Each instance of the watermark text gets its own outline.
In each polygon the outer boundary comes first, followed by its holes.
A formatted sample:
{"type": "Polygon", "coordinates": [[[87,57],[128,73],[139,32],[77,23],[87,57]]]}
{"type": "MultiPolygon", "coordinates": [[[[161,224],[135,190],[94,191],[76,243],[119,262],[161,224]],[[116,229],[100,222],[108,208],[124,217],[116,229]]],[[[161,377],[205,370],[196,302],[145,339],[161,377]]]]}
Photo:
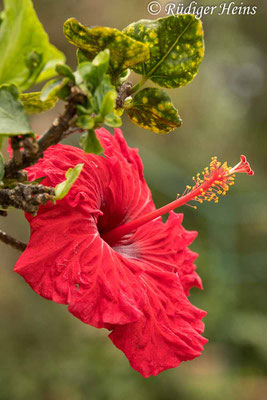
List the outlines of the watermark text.
{"type": "MultiPolygon", "coordinates": [[[[197,19],[201,19],[204,15],[215,15],[213,14],[222,15],[256,15],[258,8],[256,5],[244,5],[243,1],[237,4],[237,3],[233,1],[229,2],[223,2],[219,5],[198,5],[197,1],[191,1],[189,5],[185,5],[181,3],[170,2],[165,5],[165,11],[166,15],[189,14],[194,14],[197,19]]],[[[159,1],[152,1],[147,4],[147,9],[150,15],[158,15],[161,11],[163,7],[159,1]]]]}

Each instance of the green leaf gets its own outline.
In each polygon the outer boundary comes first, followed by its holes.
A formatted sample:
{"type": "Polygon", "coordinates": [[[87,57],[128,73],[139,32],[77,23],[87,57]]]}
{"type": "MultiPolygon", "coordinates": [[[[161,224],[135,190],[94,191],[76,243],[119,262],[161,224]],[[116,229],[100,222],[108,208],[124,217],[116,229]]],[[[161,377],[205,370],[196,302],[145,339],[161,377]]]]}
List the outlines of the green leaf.
{"type": "Polygon", "coordinates": [[[5,188],[13,189],[14,188],[18,185],[18,180],[16,179],[5,179],[4,177],[3,182],[3,184],[5,188]]]}
{"type": "MultiPolygon", "coordinates": [[[[23,184],[28,185],[38,185],[47,177],[45,176],[38,178],[32,181],[28,181],[28,180],[23,181],[23,184]]],[[[18,183],[17,180],[7,179],[5,179],[4,182],[5,186],[9,187],[10,188],[15,187],[17,184],[18,183]]]]}
{"type": "Polygon", "coordinates": [[[55,46],[50,45],[51,55],[51,60],[47,62],[43,69],[41,73],[38,77],[35,83],[39,83],[48,80],[57,75],[56,68],[56,66],[62,63],[63,64],[65,60],[65,55],[59,51],[55,46]]]}
{"type": "Polygon", "coordinates": [[[41,183],[46,177],[47,176],[43,176],[43,177],[38,178],[32,181],[30,181],[27,183],[33,185],[36,184],[36,185],[41,183]]]}
{"type": "Polygon", "coordinates": [[[77,119],[76,125],[82,128],[86,129],[90,129],[94,128],[95,124],[95,120],[89,115],[80,115],[77,119]]]}
{"type": "Polygon", "coordinates": [[[90,53],[89,53],[84,50],[80,50],[82,49],[78,48],[76,54],[78,65],[83,62],[88,61],[90,59],[91,59],[90,53]]]}
{"type": "Polygon", "coordinates": [[[108,70],[109,62],[109,53],[110,55],[108,48],[107,50],[102,51],[94,58],[92,62],[87,61],[79,64],[77,71],[75,74],[77,78],[77,84],[84,82],[90,89],[94,90],[102,81],[104,77],[108,70]]]}
{"type": "Polygon", "coordinates": [[[99,52],[92,62],[92,71],[89,77],[88,78],[94,83],[94,87],[97,87],[101,82],[104,78],[105,75],[108,71],[110,56],[110,52],[107,48],[106,50],[99,52]]]}
{"type": "Polygon", "coordinates": [[[83,105],[78,104],[77,107],[77,113],[79,116],[82,115],[91,115],[94,111],[93,107],[90,104],[86,103],[83,105]]]}
{"type": "Polygon", "coordinates": [[[83,25],[73,18],[69,18],[64,25],[64,33],[70,43],[85,51],[80,52],[79,55],[81,58],[81,54],[91,60],[101,51],[107,48],[110,50],[110,57],[111,75],[119,75],[124,70],[134,65],[149,59],[149,50],[147,45],[132,39],[118,30],[118,29],[106,27],[97,27],[89,28],[83,25]]]}
{"type": "Polygon", "coordinates": [[[29,134],[33,133],[26,116],[22,105],[19,99],[19,94],[16,86],[12,85],[2,85],[0,88],[0,134],[8,135],[29,134]]]}
{"type": "Polygon", "coordinates": [[[60,75],[64,77],[68,78],[74,82],[75,82],[75,77],[72,70],[68,65],[64,64],[57,64],[56,67],[56,72],[60,75]]]}
{"type": "Polygon", "coordinates": [[[131,72],[131,70],[129,69],[125,69],[127,70],[124,70],[120,76],[120,83],[121,83],[125,82],[128,78],[131,72]]]}
{"type": "Polygon", "coordinates": [[[80,144],[83,149],[86,153],[90,153],[99,154],[104,151],[94,131],[95,130],[88,130],[88,132],[87,132],[81,136],[80,140],[80,144]]]}
{"type": "Polygon", "coordinates": [[[53,108],[58,100],[57,96],[52,97],[45,101],[40,100],[41,92],[31,92],[33,93],[20,94],[20,96],[19,97],[24,107],[25,112],[29,114],[33,114],[38,113],[49,110],[49,109],[53,108]]]}
{"type": "Polygon", "coordinates": [[[105,95],[101,104],[100,110],[100,114],[102,118],[109,114],[113,111],[115,107],[115,103],[117,95],[117,92],[114,90],[109,90],[105,95]]]}
{"type": "Polygon", "coordinates": [[[106,116],[104,120],[104,124],[111,127],[120,127],[122,125],[122,121],[120,117],[111,113],[107,115],[106,116]]]}
{"type": "Polygon", "coordinates": [[[191,81],[196,75],[204,54],[203,31],[201,21],[193,15],[184,15],[180,15],[164,17],[156,20],[141,20],[131,24],[123,30],[124,33],[137,40],[141,41],[149,46],[150,52],[150,59],[144,63],[131,67],[135,72],[144,76],[144,80],[149,79],[161,86],[169,88],[175,88],[185,85],[191,81]]]}
{"type": "Polygon", "coordinates": [[[64,198],[68,193],[75,182],[79,176],[83,168],[84,164],[78,164],[73,168],[69,168],[65,175],[66,179],[66,180],[62,182],[55,187],[55,195],[54,200],[60,200],[64,198]]]}
{"type": "Polygon", "coordinates": [[[0,182],[1,182],[4,176],[5,170],[4,159],[2,154],[0,151],[0,182]]]}
{"type": "Polygon", "coordinates": [[[102,75],[103,75],[107,72],[110,58],[110,53],[109,49],[105,49],[104,51],[99,52],[93,60],[92,63],[93,66],[100,68],[102,75]]]}
{"type": "Polygon", "coordinates": [[[38,79],[38,81],[50,78],[55,74],[54,64],[64,60],[64,55],[52,45],[49,43],[49,39],[40,22],[33,8],[31,0],[4,0],[5,9],[3,13],[3,21],[0,26],[0,84],[8,84],[15,83],[21,92],[27,89],[38,79]]]}
{"type": "Polygon", "coordinates": [[[179,116],[177,109],[173,105],[169,96],[165,92],[160,89],[154,88],[146,88],[136,94],[131,104],[127,106],[126,110],[132,122],[141,127],[152,131],[156,133],[168,133],[181,125],[182,121],[179,116]]]}
{"type": "MultiPolygon", "coordinates": [[[[61,99],[60,92],[67,86],[69,82],[69,78],[59,78],[50,81],[46,83],[42,89],[40,97],[40,100],[44,102],[52,99],[56,97],[60,97],[61,99]]],[[[69,91],[67,91],[66,96],[68,95],[69,91]]]]}
{"type": "Polygon", "coordinates": [[[98,108],[97,112],[98,111],[100,110],[105,97],[107,93],[112,92],[116,92],[113,85],[112,86],[109,78],[110,77],[106,75],[96,89],[94,95],[95,101],[97,102],[98,108]]]}

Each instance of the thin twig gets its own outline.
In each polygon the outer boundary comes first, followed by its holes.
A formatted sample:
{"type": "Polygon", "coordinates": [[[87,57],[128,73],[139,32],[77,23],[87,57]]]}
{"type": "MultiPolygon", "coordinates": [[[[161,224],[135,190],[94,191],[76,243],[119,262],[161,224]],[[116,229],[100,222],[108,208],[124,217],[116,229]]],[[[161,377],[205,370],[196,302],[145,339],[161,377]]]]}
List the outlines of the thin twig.
{"type": "Polygon", "coordinates": [[[82,128],[76,127],[70,127],[68,130],[63,133],[62,138],[63,139],[72,134],[81,133],[86,132],[86,130],[82,128]]]}
{"type": "Polygon", "coordinates": [[[9,245],[14,248],[20,251],[24,251],[28,245],[23,242],[18,240],[7,234],[1,230],[0,231],[0,240],[6,244],[9,245]]]}

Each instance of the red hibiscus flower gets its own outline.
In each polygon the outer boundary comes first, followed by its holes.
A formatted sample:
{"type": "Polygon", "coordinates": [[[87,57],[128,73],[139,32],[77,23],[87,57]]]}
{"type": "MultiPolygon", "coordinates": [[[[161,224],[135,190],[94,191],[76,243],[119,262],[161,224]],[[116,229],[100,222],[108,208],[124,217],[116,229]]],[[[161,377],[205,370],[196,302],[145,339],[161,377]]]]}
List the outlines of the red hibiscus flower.
{"type": "Polygon", "coordinates": [[[165,369],[178,366],[181,361],[190,360],[200,355],[207,340],[201,336],[204,326],[201,320],[206,313],[192,305],[187,297],[192,286],[202,287],[200,279],[195,271],[194,260],[198,255],[187,249],[198,233],[186,231],[182,226],[182,214],[175,214],[171,210],[193,199],[201,202],[205,198],[217,200],[216,190],[225,192],[233,181],[235,172],[251,172],[249,165],[244,158],[233,170],[225,164],[221,167],[215,158],[203,179],[197,177],[193,188],[187,187],[185,194],[160,210],[156,210],[148,187],[144,179],[142,163],[136,150],[128,147],[120,130],[116,129],[114,137],[104,129],[99,129],[97,135],[105,151],[105,157],[85,153],[81,150],[67,145],[58,145],[50,147],[39,162],[27,170],[30,181],[46,175],[43,185],[55,186],[64,180],[66,170],[82,162],[84,169],[66,197],[55,205],[48,204],[40,208],[37,217],[26,215],[31,227],[31,236],[28,246],[14,268],[38,294],[57,303],[67,304],[70,312],[86,324],[111,330],[109,337],[117,347],[124,352],[133,368],[146,377],[157,374],[165,369]],[[167,222],[163,224],[160,215],[170,212],[167,222]]]}

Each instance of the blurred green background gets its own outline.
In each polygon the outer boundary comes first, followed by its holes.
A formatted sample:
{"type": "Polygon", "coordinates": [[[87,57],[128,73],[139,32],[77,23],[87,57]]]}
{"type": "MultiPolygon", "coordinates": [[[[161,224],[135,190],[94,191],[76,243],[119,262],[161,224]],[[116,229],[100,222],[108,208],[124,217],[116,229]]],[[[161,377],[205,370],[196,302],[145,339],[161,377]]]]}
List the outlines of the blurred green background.
{"type": "MultiPolygon", "coordinates": [[[[1,328],[0,333],[0,400],[81,400],[85,399],[108,400],[177,400],[225,400],[267,400],[267,315],[266,311],[267,293],[266,237],[267,233],[267,169],[266,54],[266,29],[267,9],[265,1],[242,1],[247,5],[257,4],[259,10],[255,16],[207,16],[203,18],[205,34],[206,54],[197,77],[190,85],[169,92],[184,121],[183,126],[170,135],[160,136],[136,127],[124,119],[123,129],[130,146],[139,147],[143,159],[146,179],[151,188],[155,202],[158,207],[174,199],[191,181],[191,177],[208,165],[211,156],[217,155],[221,161],[227,160],[230,165],[236,165],[241,154],[246,154],[255,171],[254,178],[239,174],[234,186],[226,197],[221,198],[219,204],[202,204],[196,211],[188,207],[183,207],[185,228],[199,230],[199,236],[190,248],[200,254],[197,261],[198,271],[203,280],[204,292],[193,289],[190,299],[195,305],[208,311],[205,334],[209,341],[202,356],[177,368],[163,372],[159,376],[146,379],[130,368],[127,359],[107,338],[107,332],[84,325],[68,313],[66,308],[38,297],[12,269],[19,253],[0,243],[1,260],[0,299],[1,328]]],[[[111,2],[100,0],[34,0],[36,10],[52,42],[66,54],[70,65],[75,66],[75,49],[67,43],[62,32],[62,26],[67,17],[74,16],[86,25],[102,25],[122,28],[137,19],[151,18],[147,11],[147,2],[142,0],[115,0],[111,2]]],[[[1,219],[1,228],[27,242],[29,235],[29,228],[21,212],[11,212],[9,217],[1,219]]],[[[57,109],[32,118],[32,126],[38,134],[42,133],[62,108],[60,104],[57,109]]],[[[68,138],[68,143],[78,144],[77,137],[68,138]]],[[[216,0],[200,4],[221,4],[216,0]]]]}

